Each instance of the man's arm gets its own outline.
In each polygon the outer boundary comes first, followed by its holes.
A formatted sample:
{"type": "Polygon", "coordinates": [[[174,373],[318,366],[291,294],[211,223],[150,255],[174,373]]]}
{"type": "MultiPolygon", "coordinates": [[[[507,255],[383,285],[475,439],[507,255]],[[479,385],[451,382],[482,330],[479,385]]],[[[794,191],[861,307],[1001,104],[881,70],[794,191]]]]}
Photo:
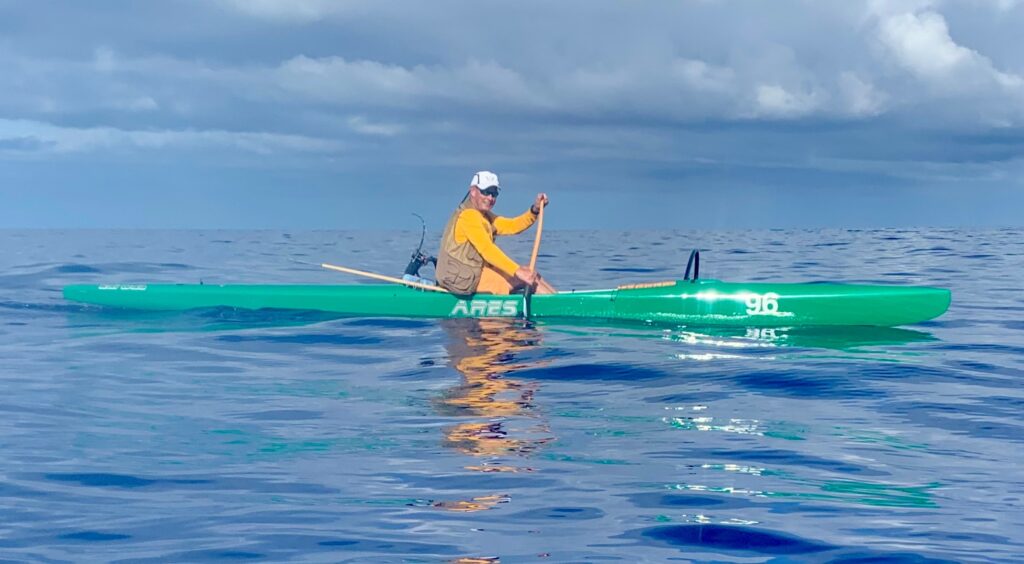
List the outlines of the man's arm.
{"type": "Polygon", "coordinates": [[[477,210],[465,210],[460,214],[456,228],[457,236],[461,232],[480,254],[486,263],[510,277],[514,276],[519,267],[517,263],[507,256],[491,239],[488,227],[488,220],[477,210]]]}
{"type": "Polygon", "coordinates": [[[497,217],[494,221],[495,231],[497,235],[508,235],[517,234],[529,228],[536,220],[542,208],[547,206],[549,200],[546,193],[538,193],[534,203],[528,211],[519,216],[512,218],[497,217]]]}
{"type": "Polygon", "coordinates": [[[513,218],[501,217],[496,217],[493,223],[496,235],[512,235],[520,233],[532,226],[537,219],[537,215],[530,210],[528,210],[519,216],[513,218]]]}

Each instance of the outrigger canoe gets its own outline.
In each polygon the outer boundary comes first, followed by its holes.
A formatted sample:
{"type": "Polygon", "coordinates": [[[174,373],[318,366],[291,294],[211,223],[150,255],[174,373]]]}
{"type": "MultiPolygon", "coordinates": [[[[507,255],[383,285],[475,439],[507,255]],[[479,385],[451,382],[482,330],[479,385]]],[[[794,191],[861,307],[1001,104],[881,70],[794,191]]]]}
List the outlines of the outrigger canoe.
{"type": "Polygon", "coordinates": [[[466,298],[394,284],[314,285],[115,284],[111,285],[75,285],[64,287],[65,299],[101,306],[147,310],[186,310],[200,308],[219,308],[313,310],[355,316],[454,318],[519,317],[528,313],[530,318],[588,318],[598,320],[627,320],[699,326],[766,327],[842,326],[895,326],[919,323],[942,315],[950,305],[950,290],[935,287],[828,284],[738,283],[699,279],[622,286],[612,289],[562,292],[525,298],[521,295],[500,296],[480,294],[466,298]]]}

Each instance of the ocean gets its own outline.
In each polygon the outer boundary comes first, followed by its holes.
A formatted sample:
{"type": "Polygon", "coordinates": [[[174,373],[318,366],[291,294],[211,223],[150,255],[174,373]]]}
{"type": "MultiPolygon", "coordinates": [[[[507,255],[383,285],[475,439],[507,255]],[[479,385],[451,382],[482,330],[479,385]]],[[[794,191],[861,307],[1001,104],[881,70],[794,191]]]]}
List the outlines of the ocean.
{"type": "MultiPolygon", "coordinates": [[[[932,322],[896,329],[736,330],[627,324],[340,317],[313,312],[207,310],[173,313],[117,312],[63,301],[60,288],[72,283],[359,283],[363,280],[303,264],[325,262],[400,276],[420,232],[0,230],[0,561],[575,562],[1018,562],[1024,560],[1024,357],[1024,229],[743,230],[739,231],[545,231],[538,267],[558,289],[583,289],[680,278],[691,248],[701,249],[701,277],[732,281],[843,282],[934,285],[952,289],[951,310],[932,322]]],[[[532,245],[532,233],[501,243],[510,255],[524,262],[532,245]]],[[[436,249],[437,233],[427,234],[427,251],[436,249]]]]}

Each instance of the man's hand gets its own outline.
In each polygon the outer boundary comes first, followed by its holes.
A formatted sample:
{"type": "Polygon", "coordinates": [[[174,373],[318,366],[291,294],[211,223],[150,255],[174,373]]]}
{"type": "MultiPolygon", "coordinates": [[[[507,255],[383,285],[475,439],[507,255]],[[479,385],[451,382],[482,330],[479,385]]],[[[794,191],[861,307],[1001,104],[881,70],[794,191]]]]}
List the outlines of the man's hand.
{"type": "Polygon", "coordinates": [[[535,214],[539,214],[542,206],[548,205],[549,201],[546,193],[539,193],[536,198],[534,203],[531,207],[531,211],[535,214]]]}
{"type": "Polygon", "coordinates": [[[532,288],[536,285],[539,278],[538,274],[534,271],[526,267],[519,267],[514,274],[514,277],[522,282],[526,285],[532,288]]]}

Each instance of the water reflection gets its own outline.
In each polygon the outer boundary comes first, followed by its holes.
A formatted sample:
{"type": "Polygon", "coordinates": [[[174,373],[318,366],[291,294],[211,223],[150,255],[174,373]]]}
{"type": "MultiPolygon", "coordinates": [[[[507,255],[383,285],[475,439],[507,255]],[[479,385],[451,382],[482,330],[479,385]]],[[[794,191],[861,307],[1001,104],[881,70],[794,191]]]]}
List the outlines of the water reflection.
{"type": "MultiPolygon", "coordinates": [[[[440,321],[447,337],[446,349],[451,366],[463,376],[463,382],[447,391],[434,402],[439,414],[458,419],[457,423],[444,429],[443,445],[474,459],[465,469],[478,472],[532,472],[533,468],[522,462],[554,439],[546,422],[539,418],[535,405],[536,383],[518,380],[510,376],[516,371],[537,367],[539,363],[528,359],[528,353],[538,346],[540,333],[520,321],[503,319],[459,319],[440,321]]],[[[461,512],[486,510],[508,501],[507,495],[489,494],[465,500],[437,501],[435,507],[461,512]]]]}
{"type": "Polygon", "coordinates": [[[222,307],[197,309],[185,311],[150,311],[89,306],[61,306],[59,310],[66,312],[67,326],[73,336],[82,338],[131,333],[166,333],[221,332],[308,326],[339,319],[343,317],[335,313],[306,310],[248,310],[222,307]]]}
{"type": "Polygon", "coordinates": [[[445,415],[468,419],[445,430],[444,445],[481,460],[481,463],[466,467],[481,472],[530,471],[532,468],[509,464],[509,457],[526,458],[553,439],[546,423],[537,419],[534,401],[537,384],[514,379],[508,376],[516,371],[537,367],[539,363],[526,360],[526,353],[537,347],[541,335],[535,329],[515,320],[499,319],[460,319],[440,321],[448,337],[446,348],[451,366],[463,376],[463,382],[447,391],[436,403],[438,411],[445,415]]]}
{"type": "Polygon", "coordinates": [[[839,351],[855,351],[870,347],[897,346],[920,342],[935,341],[934,337],[928,333],[915,330],[891,327],[882,327],[840,326],[835,327],[781,328],[696,328],[692,330],[680,330],[667,332],[664,338],[685,343],[704,343],[727,347],[810,348],[829,349],[839,351]]]}
{"type": "Polygon", "coordinates": [[[901,346],[936,341],[930,333],[919,330],[889,327],[851,326],[784,328],[714,327],[689,327],[617,321],[556,319],[543,321],[544,326],[551,331],[576,335],[592,336],[596,338],[618,337],[665,340],[695,347],[703,347],[718,352],[688,351],[680,354],[680,358],[690,360],[714,360],[722,358],[741,358],[741,354],[758,352],[763,353],[790,351],[797,349],[819,349],[858,355],[867,352],[897,351],[901,346]]]}
{"type": "MultiPolygon", "coordinates": [[[[600,337],[653,338],[700,346],[710,346],[724,352],[693,358],[697,360],[712,360],[718,357],[733,357],[744,350],[819,349],[857,353],[881,347],[894,347],[936,341],[929,332],[906,328],[855,326],[784,328],[712,327],[690,327],[620,320],[556,318],[537,322],[548,330],[562,333],[600,337]]],[[[374,326],[400,324],[399,319],[416,326],[429,326],[436,321],[428,319],[350,317],[330,312],[292,310],[248,310],[229,308],[206,308],[183,312],[145,311],[72,305],[50,308],[29,304],[0,304],[14,306],[19,310],[63,311],[66,315],[69,327],[78,338],[122,333],[213,332],[315,325],[328,321],[348,319],[348,323],[374,326]]],[[[473,357],[477,357],[495,373],[503,373],[520,368],[501,359],[503,354],[528,351],[539,336],[538,331],[519,320],[499,319],[436,320],[449,334],[451,342],[462,341],[449,348],[449,352],[465,360],[468,371],[479,372],[481,367],[473,367],[473,357]]]]}

